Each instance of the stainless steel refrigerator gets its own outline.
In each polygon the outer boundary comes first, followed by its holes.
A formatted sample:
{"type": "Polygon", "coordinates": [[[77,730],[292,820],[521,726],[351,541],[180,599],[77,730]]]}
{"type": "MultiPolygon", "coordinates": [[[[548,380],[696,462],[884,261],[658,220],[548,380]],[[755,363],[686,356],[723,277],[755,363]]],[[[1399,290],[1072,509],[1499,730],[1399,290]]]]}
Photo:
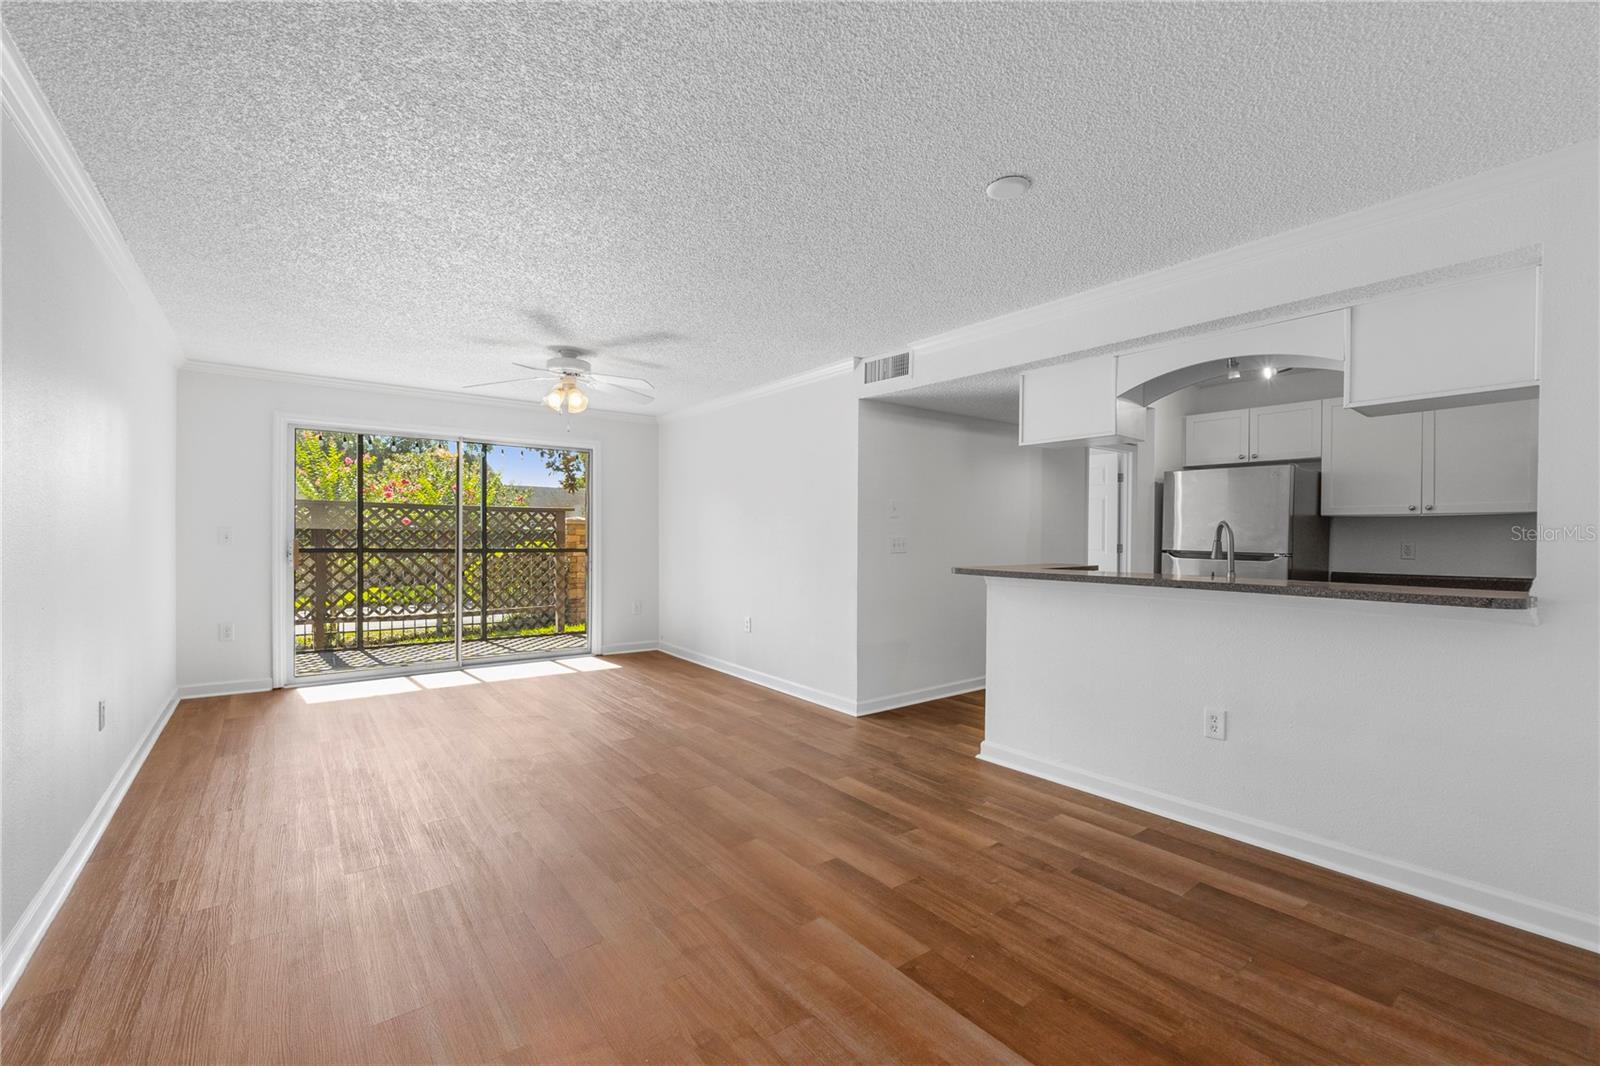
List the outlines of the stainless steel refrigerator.
{"type": "Polygon", "coordinates": [[[1221,537],[1223,552],[1216,552],[1218,523],[1226,521],[1232,529],[1237,577],[1323,579],[1328,578],[1328,522],[1319,515],[1319,471],[1312,467],[1284,463],[1170,471],[1165,475],[1162,526],[1162,572],[1169,575],[1226,578],[1227,560],[1212,557],[1226,552],[1227,537],[1221,537]]]}

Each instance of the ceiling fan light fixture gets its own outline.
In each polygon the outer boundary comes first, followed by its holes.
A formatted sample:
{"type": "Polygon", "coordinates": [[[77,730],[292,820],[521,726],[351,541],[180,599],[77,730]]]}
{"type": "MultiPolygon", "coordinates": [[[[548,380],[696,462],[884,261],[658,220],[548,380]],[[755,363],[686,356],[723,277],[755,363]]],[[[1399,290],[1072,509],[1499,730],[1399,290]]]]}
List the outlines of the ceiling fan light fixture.
{"type": "Polygon", "coordinates": [[[564,375],[545,397],[544,402],[553,412],[573,414],[581,413],[589,407],[588,396],[582,391],[574,377],[564,375]]]}

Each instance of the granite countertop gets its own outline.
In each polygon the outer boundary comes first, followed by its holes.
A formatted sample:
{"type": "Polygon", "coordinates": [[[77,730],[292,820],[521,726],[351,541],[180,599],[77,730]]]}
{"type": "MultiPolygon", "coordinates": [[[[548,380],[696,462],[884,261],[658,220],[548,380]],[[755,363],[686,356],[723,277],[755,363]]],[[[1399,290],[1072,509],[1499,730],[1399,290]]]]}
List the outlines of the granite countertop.
{"type": "Polygon", "coordinates": [[[1182,578],[1145,572],[1102,572],[1091,566],[1066,564],[1028,564],[952,568],[955,574],[975,576],[1205,590],[1328,599],[1420,604],[1508,610],[1524,610],[1534,607],[1537,599],[1526,591],[1477,588],[1432,587],[1424,585],[1247,578],[1224,579],[1182,578]]]}

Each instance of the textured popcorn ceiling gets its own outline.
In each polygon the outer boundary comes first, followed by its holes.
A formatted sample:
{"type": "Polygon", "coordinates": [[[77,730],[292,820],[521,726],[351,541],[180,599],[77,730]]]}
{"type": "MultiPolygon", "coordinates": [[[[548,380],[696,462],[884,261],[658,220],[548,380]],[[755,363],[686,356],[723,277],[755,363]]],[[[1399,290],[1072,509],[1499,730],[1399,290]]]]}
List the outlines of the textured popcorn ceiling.
{"type": "Polygon", "coordinates": [[[558,340],[657,335],[602,357],[598,368],[653,378],[666,409],[838,360],[899,350],[909,341],[1596,136],[1596,8],[1592,5],[637,5],[95,4],[7,3],[5,20],[193,358],[439,388],[506,376],[506,359],[558,340]],[[984,183],[1009,171],[1034,176],[1034,193],[1010,204],[986,200],[984,183]]]}

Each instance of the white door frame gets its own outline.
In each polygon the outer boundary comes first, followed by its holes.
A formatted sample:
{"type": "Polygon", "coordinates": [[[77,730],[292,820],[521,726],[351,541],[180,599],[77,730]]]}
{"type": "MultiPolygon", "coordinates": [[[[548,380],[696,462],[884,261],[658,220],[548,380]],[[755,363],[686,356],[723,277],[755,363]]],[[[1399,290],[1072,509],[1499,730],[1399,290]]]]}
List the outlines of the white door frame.
{"type": "MultiPolygon", "coordinates": [[[[603,553],[599,550],[601,522],[600,484],[601,448],[597,441],[573,438],[562,442],[481,432],[457,425],[451,426],[362,422],[353,423],[314,414],[300,415],[277,411],[273,420],[273,485],[271,553],[272,595],[271,659],[273,687],[291,687],[351,680],[352,676],[340,675],[296,679],[293,674],[293,573],[287,562],[292,558],[293,528],[292,430],[297,426],[337,432],[402,436],[526,447],[589,451],[590,457],[588,473],[588,628],[589,654],[600,654],[602,643],[602,583],[603,553]],[[493,436],[494,440],[480,441],[483,436],[493,436]]],[[[462,665],[454,662],[426,667],[421,666],[359,672],[362,679],[460,669],[462,665]]]]}

